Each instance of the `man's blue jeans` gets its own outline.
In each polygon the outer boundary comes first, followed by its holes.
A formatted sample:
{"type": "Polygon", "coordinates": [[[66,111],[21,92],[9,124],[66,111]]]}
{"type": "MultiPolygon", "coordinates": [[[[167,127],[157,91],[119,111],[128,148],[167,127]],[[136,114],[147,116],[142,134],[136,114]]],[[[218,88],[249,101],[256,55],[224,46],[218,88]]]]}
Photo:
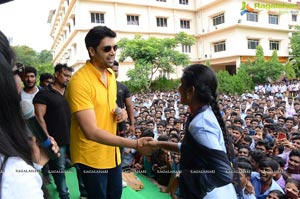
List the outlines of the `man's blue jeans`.
{"type": "Polygon", "coordinates": [[[120,165],[114,168],[110,169],[96,169],[83,164],[78,164],[78,165],[80,169],[82,179],[86,190],[88,194],[88,198],[91,199],[120,199],[122,194],[122,170],[120,165]]]}
{"type": "Polygon", "coordinates": [[[57,189],[57,190],[59,193],[59,197],[62,199],[69,199],[69,195],[68,188],[66,183],[65,172],[66,151],[66,146],[58,146],[60,147],[59,154],[60,152],[60,157],[54,160],[51,160],[50,159],[49,164],[50,171],[54,179],[57,189]]]}

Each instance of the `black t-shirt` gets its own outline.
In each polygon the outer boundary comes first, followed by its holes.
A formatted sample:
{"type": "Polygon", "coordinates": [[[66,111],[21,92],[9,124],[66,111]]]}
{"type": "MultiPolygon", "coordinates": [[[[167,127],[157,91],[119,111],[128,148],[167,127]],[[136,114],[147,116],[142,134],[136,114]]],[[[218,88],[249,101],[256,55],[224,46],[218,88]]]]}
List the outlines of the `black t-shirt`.
{"type": "Polygon", "coordinates": [[[44,116],[44,119],[46,123],[48,132],[56,141],[59,146],[69,145],[70,139],[70,130],[71,116],[71,112],[67,101],[64,95],[62,95],[51,87],[50,84],[48,87],[39,91],[35,96],[33,100],[33,104],[43,104],[47,106],[46,112],[44,116]]]}
{"type": "MultiPolygon", "coordinates": [[[[130,92],[128,88],[128,87],[121,83],[117,81],[117,103],[118,107],[123,108],[125,108],[125,99],[130,97],[130,92]]],[[[117,135],[124,137],[124,132],[126,128],[126,122],[124,121],[125,122],[118,123],[117,128],[117,135]]]]}
{"type": "Polygon", "coordinates": [[[123,108],[125,107],[125,99],[130,97],[130,92],[128,88],[128,87],[121,83],[117,81],[117,103],[118,107],[123,108]]]}

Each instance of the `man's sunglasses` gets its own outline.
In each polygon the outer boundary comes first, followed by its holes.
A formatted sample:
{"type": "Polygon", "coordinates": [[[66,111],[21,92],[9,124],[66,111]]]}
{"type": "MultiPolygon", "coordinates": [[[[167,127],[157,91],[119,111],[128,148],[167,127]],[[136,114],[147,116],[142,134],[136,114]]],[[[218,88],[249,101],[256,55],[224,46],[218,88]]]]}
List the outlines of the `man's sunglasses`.
{"type": "Polygon", "coordinates": [[[18,76],[23,77],[25,74],[25,68],[23,64],[21,64],[17,63],[16,66],[17,68],[16,69],[12,71],[14,75],[20,75],[18,76]]]}
{"type": "Polygon", "coordinates": [[[118,49],[118,45],[113,45],[115,46],[105,46],[102,48],[104,52],[109,52],[113,49],[115,51],[118,49]]]}

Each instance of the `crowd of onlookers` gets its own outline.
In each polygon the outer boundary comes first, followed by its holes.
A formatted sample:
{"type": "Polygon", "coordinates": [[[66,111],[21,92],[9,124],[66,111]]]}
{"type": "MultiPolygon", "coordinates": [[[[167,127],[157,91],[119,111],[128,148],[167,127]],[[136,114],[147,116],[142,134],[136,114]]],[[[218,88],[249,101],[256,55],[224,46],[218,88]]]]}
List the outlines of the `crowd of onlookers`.
{"type": "MultiPolygon", "coordinates": [[[[298,129],[300,112],[300,98],[299,89],[300,85],[297,80],[286,81],[271,84],[257,85],[253,91],[246,90],[242,95],[221,93],[218,98],[219,106],[228,131],[231,136],[235,153],[234,171],[239,174],[240,194],[247,198],[286,198],[293,199],[299,197],[300,183],[300,133],[298,129]]],[[[133,94],[131,99],[134,104],[134,111],[135,127],[133,133],[128,122],[125,136],[131,139],[148,136],[158,140],[180,143],[185,135],[185,123],[189,114],[189,107],[180,104],[180,98],[177,91],[167,92],[156,91],[151,93],[133,94]]],[[[156,151],[150,156],[142,156],[135,149],[123,148],[122,153],[122,167],[124,171],[129,170],[141,173],[153,179],[163,192],[171,192],[174,198],[181,195],[178,186],[180,154],[160,149],[156,151]]],[[[36,73],[34,73],[34,78],[23,79],[24,88],[21,93],[22,98],[33,97],[41,87],[37,87],[35,79],[36,73]],[[36,91],[29,94],[24,92],[27,88],[36,91]]],[[[41,75],[41,86],[54,81],[51,75],[41,75]]]]}
{"type": "MultiPolygon", "coordinates": [[[[299,84],[297,80],[287,81],[287,80],[270,84],[260,85],[256,86],[253,91],[246,90],[242,95],[232,94],[219,94],[219,106],[227,127],[232,139],[236,156],[235,161],[235,171],[238,170],[241,193],[246,198],[298,198],[300,187],[300,132],[298,128],[300,109],[299,84]]],[[[185,131],[184,126],[189,113],[188,107],[180,104],[180,100],[177,92],[158,92],[138,94],[132,95],[132,100],[135,105],[134,111],[135,121],[135,133],[129,132],[129,124],[125,135],[131,139],[135,139],[141,136],[151,136],[158,140],[167,140],[171,142],[181,142],[184,136],[185,131]]],[[[175,182],[180,173],[179,168],[180,154],[159,149],[150,157],[146,157],[140,156],[135,150],[125,149],[123,152],[123,161],[122,166],[124,170],[134,170],[142,173],[156,180],[162,191],[178,193],[175,182]]]]}

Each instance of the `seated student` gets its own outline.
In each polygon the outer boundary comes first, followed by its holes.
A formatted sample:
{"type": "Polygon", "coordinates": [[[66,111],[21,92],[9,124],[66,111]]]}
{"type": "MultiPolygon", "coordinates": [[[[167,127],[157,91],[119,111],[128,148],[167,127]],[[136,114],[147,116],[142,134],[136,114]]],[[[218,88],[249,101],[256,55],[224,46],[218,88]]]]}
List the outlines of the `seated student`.
{"type": "Polygon", "coordinates": [[[267,157],[259,161],[259,173],[257,172],[252,172],[251,177],[251,182],[254,187],[255,192],[257,199],[265,199],[271,190],[278,190],[284,193],[282,189],[276,182],[273,178],[274,172],[278,170],[278,163],[274,160],[271,158],[267,157]]]}
{"type": "MultiPolygon", "coordinates": [[[[168,160],[168,152],[162,149],[157,149],[152,155],[152,170],[156,179],[158,184],[161,185],[161,191],[166,192],[167,190],[167,186],[169,183],[170,178],[171,174],[169,171],[171,170],[171,166],[168,160]]],[[[168,141],[168,137],[164,135],[158,137],[158,141],[168,141]]]]}
{"type": "Polygon", "coordinates": [[[250,164],[246,162],[237,162],[238,171],[240,176],[240,180],[242,189],[243,198],[246,199],[256,199],[255,194],[254,188],[250,181],[251,173],[251,171],[252,169],[250,164]]]}
{"type": "MultiPolygon", "coordinates": [[[[150,177],[154,177],[154,175],[152,169],[152,161],[151,156],[141,156],[139,161],[134,164],[133,168],[136,170],[140,170],[144,169],[143,173],[147,176],[150,177]]],[[[152,130],[148,129],[145,129],[142,134],[141,137],[150,137],[154,138],[154,134],[152,130]]]]}
{"type": "Polygon", "coordinates": [[[286,199],[298,199],[299,195],[299,182],[297,180],[290,178],[291,179],[287,179],[285,187],[286,199]]]}
{"type": "MultiPolygon", "coordinates": [[[[126,170],[131,168],[133,166],[135,157],[136,150],[131,148],[123,148],[122,153],[122,162],[121,164],[122,170],[126,170]]],[[[127,137],[131,139],[136,139],[135,136],[133,137],[127,137]]]]}
{"type": "Polygon", "coordinates": [[[273,190],[272,192],[271,190],[266,198],[267,199],[286,199],[285,194],[284,195],[281,191],[277,190],[273,190]]]}

